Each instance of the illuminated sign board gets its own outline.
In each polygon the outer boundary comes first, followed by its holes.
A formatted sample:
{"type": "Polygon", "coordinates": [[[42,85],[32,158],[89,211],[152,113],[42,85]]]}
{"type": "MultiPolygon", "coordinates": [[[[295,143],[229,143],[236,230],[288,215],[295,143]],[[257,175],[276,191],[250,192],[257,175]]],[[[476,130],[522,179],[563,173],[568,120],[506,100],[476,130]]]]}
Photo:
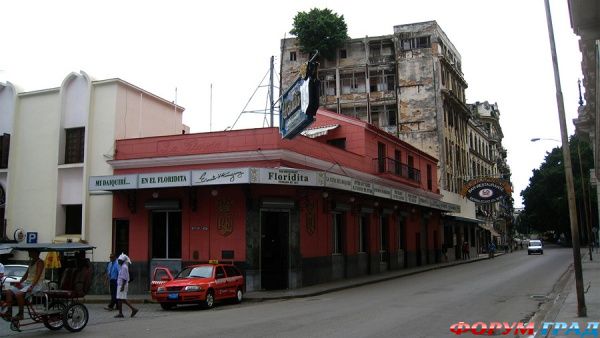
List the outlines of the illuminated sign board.
{"type": "Polygon", "coordinates": [[[462,194],[468,198],[472,202],[485,204],[497,202],[506,197],[511,195],[511,185],[506,181],[495,178],[482,178],[469,181],[463,188],[462,194]]]}
{"type": "Polygon", "coordinates": [[[284,94],[281,99],[280,126],[280,132],[283,138],[291,139],[301,132],[314,121],[314,117],[318,108],[319,99],[318,92],[318,80],[309,77],[305,79],[299,78],[284,94]]]}

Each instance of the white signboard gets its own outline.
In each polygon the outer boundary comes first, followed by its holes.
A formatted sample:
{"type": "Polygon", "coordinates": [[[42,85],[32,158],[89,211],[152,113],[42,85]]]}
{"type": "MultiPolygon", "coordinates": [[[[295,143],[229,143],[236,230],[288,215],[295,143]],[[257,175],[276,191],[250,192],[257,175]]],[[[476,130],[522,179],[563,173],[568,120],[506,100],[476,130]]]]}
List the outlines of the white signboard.
{"type": "Polygon", "coordinates": [[[327,187],[339,189],[343,190],[352,191],[352,179],[348,177],[335,174],[327,173],[325,175],[325,186],[327,187]]]}
{"type": "Polygon", "coordinates": [[[213,185],[236,184],[245,184],[250,183],[250,168],[234,168],[230,169],[221,169],[199,170],[192,171],[192,185],[213,185]]]}
{"type": "Polygon", "coordinates": [[[140,189],[147,188],[157,188],[172,187],[191,186],[191,171],[183,171],[181,172],[155,173],[146,173],[138,175],[138,186],[140,189]]]}
{"type": "Polygon", "coordinates": [[[374,194],[373,189],[373,187],[371,183],[353,179],[353,181],[352,190],[356,192],[372,195],[374,194]]]}
{"type": "Polygon", "coordinates": [[[310,186],[321,186],[324,184],[318,178],[319,176],[317,172],[291,169],[277,169],[259,168],[259,183],[264,184],[278,184],[287,185],[310,186]]]}
{"type": "Polygon", "coordinates": [[[105,191],[116,190],[137,189],[137,174],[131,174],[129,175],[124,175],[102,176],[95,176],[89,177],[88,191],[105,191]]]}
{"type": "Polygon", "coordinates": [[[373,184],[373,191],[375,196],[391,199],[392,194],[392,190],[391,188],[376,184],[373,184]]]}
{"type": "Polygon", "coordinates": [[[406,201],[406,196],[405,192],[397,189],[392,189],[392,194],[391,198],[394,200],[400,201],[402,202],[406,201]]]}

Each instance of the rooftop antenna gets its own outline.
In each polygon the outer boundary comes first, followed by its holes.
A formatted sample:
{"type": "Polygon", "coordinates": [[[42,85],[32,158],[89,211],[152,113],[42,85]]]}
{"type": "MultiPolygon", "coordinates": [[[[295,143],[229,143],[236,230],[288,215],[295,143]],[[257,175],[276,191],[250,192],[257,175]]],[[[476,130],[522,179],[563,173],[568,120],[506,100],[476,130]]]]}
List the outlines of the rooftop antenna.
{"type": "Polygon", "coordinates": [[[243,109],[229,129],[232,131],[239,120],[242,114],[264,114],[263,127],[265,122],[268,123],[266,120],[266,115],[269,111],[271,115],[270,122],[270,127],[274,127],[274,115],[276,115],[276,104],[279,100],[275,101],[273,96],[274,86],[273,80],[274,72],[274,58],[273,55],[270,59],[270,66],[268,71],[267,71],[249,99],[243,109]],[[261,110],[246,110],[246,109],[256,94],[258,90],[263,87],[268,87],[270,92],[266,95],[270,96],[270,108],[266,108],[261,110]],[[268,75],[270,75],[270,83],[267,85],[262,85],[268,75]]]}

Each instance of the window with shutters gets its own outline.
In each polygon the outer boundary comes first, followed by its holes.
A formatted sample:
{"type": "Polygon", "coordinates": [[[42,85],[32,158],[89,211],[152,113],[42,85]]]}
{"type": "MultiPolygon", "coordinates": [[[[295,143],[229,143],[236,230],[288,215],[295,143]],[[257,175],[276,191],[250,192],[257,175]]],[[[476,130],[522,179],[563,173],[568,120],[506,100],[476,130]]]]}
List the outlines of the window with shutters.
{"type": "Polygon", "coordinates": [[[79,128],[72,128],[66,129],[65,156],[65,164],[74,163],[83,163],[84,159],[84,152],[85,130],[84,126],[79,128]]]}

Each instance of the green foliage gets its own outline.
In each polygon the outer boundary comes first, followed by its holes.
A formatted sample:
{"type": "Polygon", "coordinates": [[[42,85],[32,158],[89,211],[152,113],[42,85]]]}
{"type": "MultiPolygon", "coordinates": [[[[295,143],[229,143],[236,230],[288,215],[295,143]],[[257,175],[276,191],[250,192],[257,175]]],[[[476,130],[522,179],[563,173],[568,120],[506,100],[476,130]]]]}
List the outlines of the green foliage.
{"type": "Polygon", "coordinates": [[[306,53],[312,53],[316,50],[326,58],[330,59],[334,57],[337,49],[342,46],[345,41],[349,39],[347,35],[347,27],[343,15],[339,16],[328,9],[322,9],[314,8],[307,12],[298,12],[294,18],[293,27],[290,33],[297,36],[302,51],[306,53]]]}
{"type": "MultiPolygon", "coordinates": [[[[531,230],[546,231],[552,231],[570,237],[570,223],[563,160],[562,147],[557,147],[548,153],[540,168],[534,170],[528,187],[520,193],[523,198],[524,210],[520,217],[520,223],[531,230]]],[[[597,200],[596,195],[593,191],[589,181],[589,171],[593,166],[593,156],[590,144],[582,138],[576,135],[571,137],[569,144],[574,181],[579,227],[584,232],[588,220],[597,225],[597,200]],[[586,217],[586,206],[588,212],[586,217]]]]}

